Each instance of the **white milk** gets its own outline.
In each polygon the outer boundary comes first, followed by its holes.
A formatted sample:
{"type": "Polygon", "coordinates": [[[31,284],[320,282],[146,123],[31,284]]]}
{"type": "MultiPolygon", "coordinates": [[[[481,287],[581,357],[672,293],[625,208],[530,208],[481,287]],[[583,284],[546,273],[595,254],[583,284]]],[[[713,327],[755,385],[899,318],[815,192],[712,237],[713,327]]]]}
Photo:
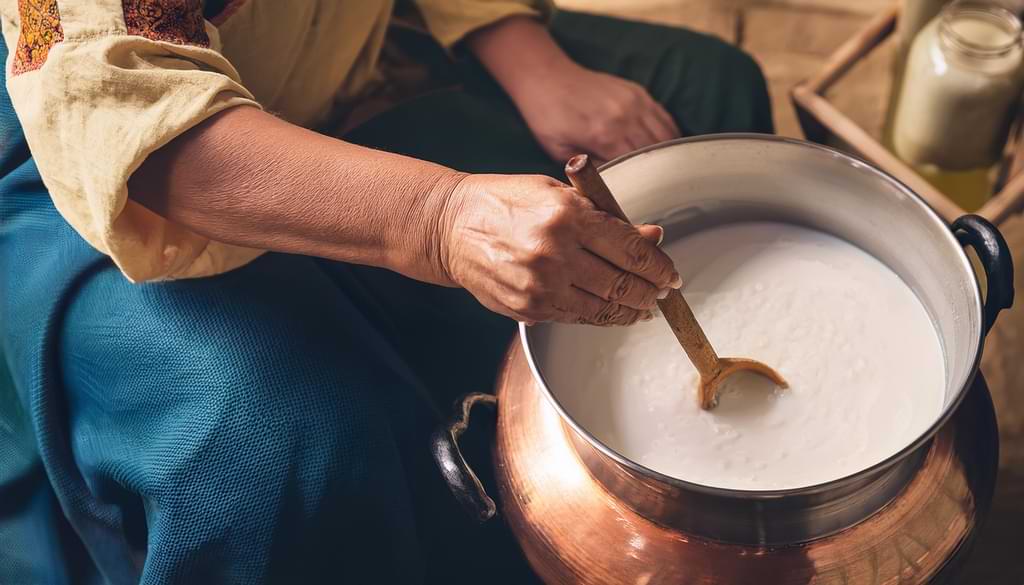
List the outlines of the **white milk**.
{"type": "Polygon", "coordinates": [[[780,223],[741,223],[705,231],[665,247],[683,276],[686,296],[719,355],[756,358],[774,367],[791,383],[788,390],[778,390],[761,378],[743,373],[726,386],[717,409],[701,411],[696,395],[698,375],[662,318],[626,328],[556,325],[552,331],[552,356],[543,356],[546,378],[557,398],[577,422],[618,453],[660,473],[708,486],[753,490],[795,488],[837,479],[880,462],[913,441],[937,418],[943,406],[945,379],[942,350],[930,318],[911,290],[888,268],[858,248],[824,233],[780,223]]]}

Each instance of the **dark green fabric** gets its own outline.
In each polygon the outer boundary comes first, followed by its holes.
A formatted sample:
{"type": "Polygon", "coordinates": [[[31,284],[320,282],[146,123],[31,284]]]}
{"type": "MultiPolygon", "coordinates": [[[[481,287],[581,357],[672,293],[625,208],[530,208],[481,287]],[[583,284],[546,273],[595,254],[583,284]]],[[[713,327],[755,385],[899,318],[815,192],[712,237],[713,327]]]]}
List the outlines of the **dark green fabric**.
{"type": "MultiPolygon", "coordinates": [[[[334,582],[410,581],[422,574],[431,583],[527,583],[531,578],[500,519],[478,529],[462,518],[426,455],[426,432],[458,393],[489,388],[514,324],[479,307],[466,292],[416,283],[388,271],[270,253],[241,269],[206,279],[136,286],[128,283],[109,260],[91,249],[57,214],[25,149],[13,111],[0,88],[0,128],[11,129],[0,146],[0,336],[17,387],[14,395],[0,383],[0,582],[89,582],[102,569],[111,582],[134,582],[141,573],[142,582],[334,582]]],[[[642,82],[688,133],[772,130],[764,79],[750,58],[716,39],[681,30],[563,12],[553,22],[554,36],[580,63],[642,82]]],[[[544,173],[561,178],[562,161],[549,161],[498,86],[470,59],[457,64],[464,88],[424,96],[375,119],[348,135],[349,140],[475,172],[544,173]]],[[[464,444],[468,457],[490,487],[486,428],[476,424],[464,444]]]]}
{"type": "MultiPolygon", "coordinates": [[[[590,68],[640,82],[670,112],[685,135],[727,132],[773,132],[771,106],[765,81],[757,64],[749,55],[715,37],[671,27],[632,22],[587,14],[559,11],[552,22],[553,36],[574,60],[590,68]]],[[[564,180],[563,161],[552,161],[540,148],[509,98],[479,64],[469,58],[459,63],[463,88],[437,92],[414,100],[376,118],[346,136],[351,141],[437,162],[468,172],[543,173],[564,180]]]]}

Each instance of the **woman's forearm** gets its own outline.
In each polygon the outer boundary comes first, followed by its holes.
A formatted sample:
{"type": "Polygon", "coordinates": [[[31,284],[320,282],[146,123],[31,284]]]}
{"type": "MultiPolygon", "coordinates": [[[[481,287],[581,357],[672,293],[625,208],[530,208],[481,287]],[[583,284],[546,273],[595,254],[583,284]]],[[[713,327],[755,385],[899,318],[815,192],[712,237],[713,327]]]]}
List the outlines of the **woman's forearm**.
{"type": "Polygon", "coordinates": [[[438,248],[445,228],[442,218],[448,195],[464,175],[446,167],[350,144],[289,124],[255,108],[239,107],[216,114],[150,155],[129,181],[129,197],[153,211],[213,240],[247,247],[309,255],[388,268],[421,280],[449,285],[438,248]]]}
{"type": "Polygon", "coordinates": [[[530,86],[542,85],[547,77],[560,75],[561,71],[578,66],[556,43],[545,25],[536,19],[528,16],[513,16],[471,33],[465,41],[469,49],[513,99],[529,90],[530,86]]]}
{"type": "Polygon", "coordinates": [[[575,323],[628,324],[645,317],[663,288],[682,285],[669,257],[655,245],[662,233],[657,226],[634,227],[597,210],[575,190],[550,177],[534,175],[466,175],[438,165],[357,146],[293,126],[255,108],[241,107],[218,113],[150,155],[129,181],[129,197],[164,217],[212,239],[236,245],[316,256],[388,268],[418,280],[466,288],[487,308],[525,322],[556,320],[575,323]]]}

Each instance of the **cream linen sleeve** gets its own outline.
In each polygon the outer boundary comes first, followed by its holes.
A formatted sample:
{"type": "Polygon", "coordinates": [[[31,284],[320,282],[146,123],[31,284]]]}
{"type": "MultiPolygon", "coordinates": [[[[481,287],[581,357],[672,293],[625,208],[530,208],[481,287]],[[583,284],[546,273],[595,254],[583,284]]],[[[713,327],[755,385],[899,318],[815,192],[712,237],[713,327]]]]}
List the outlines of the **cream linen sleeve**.
{"type": "Polygon", "coordinates": [[[128,198],[127,180],[149,154],[209,116],[232,106],[259,106],[240,81],[238,73],[220,53],[216,29],[202,18],[202,0],[0,0],[3,34],[9,50],[6,85],[37,167],[58,211],[93,247],[110,256],[128,278],[135,282],[209,275],[228,270],[254,259],[261,252],[213,242],[159,216],[128,198]]]}
{"type": "Polygon", "coordinates": [[[445,48],[449,48],[462,40],[465,35],[477,29],[513,15],[531,15],[548,20],[555,10],[552,0],[413,0],[421,13],[429,31],[445,48]]]}

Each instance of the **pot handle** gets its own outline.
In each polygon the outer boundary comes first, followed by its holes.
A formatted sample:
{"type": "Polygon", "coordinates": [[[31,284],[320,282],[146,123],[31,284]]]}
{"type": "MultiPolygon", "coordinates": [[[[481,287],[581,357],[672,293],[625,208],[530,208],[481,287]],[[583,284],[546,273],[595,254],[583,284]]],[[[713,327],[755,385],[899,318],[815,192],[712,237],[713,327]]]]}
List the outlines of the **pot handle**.
{"type": "Polygon", "coordinates": [[[496,407],[497,399],[494,395],[482,393],[469,393],[459,398],[455,404],[455,411],[449,420],[441,424],[431,435],[431,451],[444,479],[455,498],[466,512],[481,524],[496,515],[496,506],[494,500],[488,496],[484,487],[463,456],[458,444],[458,439],[469,427],[471,411],[474,406],[480,405],[492,410],[496,407]]]}
{"type": "Polygon", "coordinates": [[[984,331],[986,335],[994,324],[1000,312],[1012,306],[1014,298],[1014,284],[1013,265],[1009,247],[998,229],[987,220],[978,215],[969,214],[960,217],[953,222],[951,227],[958,241],[964,246],[971,246],[977,253],[985,273],[987,284],[987,293],[984,302],[984,331]]]}

